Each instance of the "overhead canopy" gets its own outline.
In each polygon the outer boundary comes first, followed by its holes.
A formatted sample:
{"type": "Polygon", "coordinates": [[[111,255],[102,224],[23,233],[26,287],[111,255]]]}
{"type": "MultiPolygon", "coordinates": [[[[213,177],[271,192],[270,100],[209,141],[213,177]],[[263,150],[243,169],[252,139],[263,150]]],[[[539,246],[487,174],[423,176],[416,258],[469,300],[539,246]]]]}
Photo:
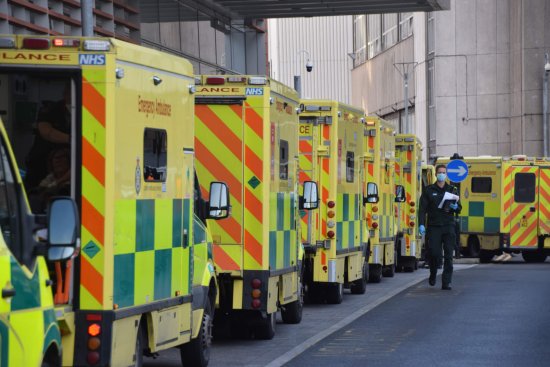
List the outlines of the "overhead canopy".
{"type": "Polygon", "coordinates": [[[358,14],[427,11],[446,10],[450,9],[450,0],[205,0],[201,2],[207,6],[212,5],[217,11],[223,12],[229,17],[234,19],[239,18],[249,19],[260,18],[310,17],[315,16],[350,15],[358,14]]]}

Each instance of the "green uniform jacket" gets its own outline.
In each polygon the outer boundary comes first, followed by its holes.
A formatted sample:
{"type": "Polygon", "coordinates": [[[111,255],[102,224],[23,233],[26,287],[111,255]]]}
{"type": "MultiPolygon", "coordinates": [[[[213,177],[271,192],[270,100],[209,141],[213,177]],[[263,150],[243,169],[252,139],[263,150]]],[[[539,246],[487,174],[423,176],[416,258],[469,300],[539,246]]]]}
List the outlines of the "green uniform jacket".
{"type": "Polygon", "coordinates": [[[430,226],[442,226],[450,224],[454,224],[454,213],[460,213],[462,207],[459,200],[457,210],[450,210],[446,212],[438,207],[444,196],[445,192],[454,193],[455,187],[445,183],[445,187],[441,188],[436,184],[433,184],[426,187],[420,198],[419,215],[419,225],[425,225],[426,215],[428,216],[428,222],[430,226]]]}

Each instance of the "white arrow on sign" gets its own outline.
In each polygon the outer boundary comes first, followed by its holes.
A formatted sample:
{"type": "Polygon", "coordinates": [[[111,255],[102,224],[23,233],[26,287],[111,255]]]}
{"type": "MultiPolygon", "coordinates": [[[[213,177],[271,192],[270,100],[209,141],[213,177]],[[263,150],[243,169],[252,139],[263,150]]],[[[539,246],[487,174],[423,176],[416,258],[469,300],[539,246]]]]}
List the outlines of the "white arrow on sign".
{"type": "Polygon", "coordinates": [[[457,174],[459,177],[465,175],[467,172],[464,166],[459,166],[458,168],[452,169],[448,169],[446,170],[450,173],[457,173],[457,174]]]}

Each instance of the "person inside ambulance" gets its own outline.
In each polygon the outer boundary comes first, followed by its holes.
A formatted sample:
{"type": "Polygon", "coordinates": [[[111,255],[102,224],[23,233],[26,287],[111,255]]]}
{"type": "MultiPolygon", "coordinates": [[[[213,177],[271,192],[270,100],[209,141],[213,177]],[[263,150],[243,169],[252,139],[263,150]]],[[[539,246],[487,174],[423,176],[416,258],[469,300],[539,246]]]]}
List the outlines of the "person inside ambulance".
{"type": "Polygon", "coordinates": [[[45,213],[49,201],[52,197],[59,196],[70,196],[70,181],[71,177],[70,166],[70,152],[68,148],[60,148],[52,151],[49,156],[48,163],[48,175],[42,179],[38,185],[29,191],[29,199],[32,210],[36,213],[45,213]]]}
{"type": "Polygon", "coordinates": [[[430,255],[429,260],[430,272],[429,285],[433,287],[436,283],[437,270],[443,255],[444,257],[444,262],[442,278],[442,290],[452,290],[451,286],[453,267],[453,253],[455,246],[456,238],[454,213],[460,213],[462,207],[459,200],[444,200],[444,197],[451,195],[458,199],[453,193],[454,187],[446,183],[446,165],[437,165],[436,170],[437,182],[426,187],[421,195],[419,209],[419,234],[423,236],[426,232],[425,224],[427,215],[428,227],[427,231],[429,239],[428,243],[430,255]]]}
{"type": "Polygon", "coordinates": [[[39,186],[41,182],[50,172],[48,171],[50,155],[55,150],[65,148],[69,148],[70,141],[71,119],[70,113],[71,99],[71,93],[70,82],[66,82],[63,91],[63,98],[56,102],[44,103],[38,114],[34,141],[26,161],[27,169],[25,180],[26,189],[29,191],[39,186]]]}

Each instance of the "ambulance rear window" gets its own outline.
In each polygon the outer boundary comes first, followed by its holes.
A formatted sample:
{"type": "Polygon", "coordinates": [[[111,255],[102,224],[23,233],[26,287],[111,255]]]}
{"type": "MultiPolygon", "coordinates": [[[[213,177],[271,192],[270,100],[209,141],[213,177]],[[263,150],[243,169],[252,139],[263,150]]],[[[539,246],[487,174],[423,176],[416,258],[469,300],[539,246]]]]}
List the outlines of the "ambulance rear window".
{"type": "Polygon", "coordinates": [[[346,154],[346,181],[349,182],[354,182],[354,152],[349,152],[349,150],[346,154]]]}
{"type": "Polygon", "coordinates": [[[144,167],[143,172],[145,181],[150,182],[166,182],[167,162],[167,130],[150,128],[146,128],[144,132],[144,157],[143,155],[144,167]]]}
{"type": "Polygon", "coordinates": [[[491,177],[473,177],[471,181],[471,192],[474,193],[491,193],[492,191],[492,181],[491,177]]]}
{"type": "Polygon", "coordinates": [[[514,201],[518,203],[530,203],[535,201],[536,179],[536,175],[533,173],[518,173],[515,175],[514,196],[514,201]]]}
{"type": "Polygon", "coordinates": [[[288,180],[288,160],[289,148],[288,141],[284,140],[280,140],[280,158],[279,156],[280,164],[280,168],[279,173],[280,179],[284,180],[288,180]]]}

